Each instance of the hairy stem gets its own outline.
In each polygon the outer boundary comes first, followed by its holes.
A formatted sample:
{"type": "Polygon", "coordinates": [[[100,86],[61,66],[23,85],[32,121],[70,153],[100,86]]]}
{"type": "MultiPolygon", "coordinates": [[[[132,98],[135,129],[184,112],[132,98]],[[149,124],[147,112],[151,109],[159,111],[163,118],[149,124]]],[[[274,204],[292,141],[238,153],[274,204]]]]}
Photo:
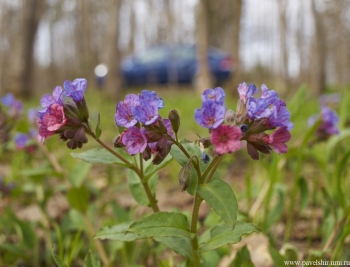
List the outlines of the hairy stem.
{"type": "Polygon", "coordinates": [[[198,251],[198,246],[197,227],[197,223],[198,219],[199,211],[200,206],[203,199],[201,197],[198,193],[196,193],[193,207],[191,223],[191,234],[192,232],[195,236],[191,239],[191,243],[193,258],[194,267],[199,267],[200,265],[200,259],[198,251]]]}

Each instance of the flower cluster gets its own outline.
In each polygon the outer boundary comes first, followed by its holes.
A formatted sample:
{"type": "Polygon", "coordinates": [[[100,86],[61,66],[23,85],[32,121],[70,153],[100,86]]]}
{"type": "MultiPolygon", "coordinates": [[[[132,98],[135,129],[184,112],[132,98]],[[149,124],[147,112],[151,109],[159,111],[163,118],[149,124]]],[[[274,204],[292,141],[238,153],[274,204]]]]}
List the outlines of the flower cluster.
{"type": "Polygon", "coordinates": [[[40,103],[44,109],[38,112],[39,116],[37,119],[37,123],[39,130],[38,140],[42,142],[48,137],[55,134],[59,134],[61,139],[65,141],[68,140],[67,147],[71,149],[80,148],[85,143],[87,143],[85,132],[87,128],[89,115],[84,97],[87,81],[84,79],[77,79],[72,82],[68,81],[64,82],[64,91],[61,86],[57,86],[53,91],[52,95],[46,94],[41,98],[40,103]],[[65,96],[74,101],[64,101],[65,96]]]}
{"type": "Polygon", "coordinates": [[[258,151],[265,154],[269,154],[272,149],[280,154],[289,151],[286,142],[290,141],[291,136],[289,131],[293,128],[293,124],[290,120],[290,113],[287,108],[285,102],[279,98],[277,93],[273,90],[269,90],[264,84],[261,88],[262,92],[260,99],[254,97],[258,90],[255,85],[243,83],[238,86],[239,100],[237,106],[236,113],[231,110],[226,110],[224,103],[225,94],[222,88],[209,89],[205,90],[202,96],[202,108],[195,111],[195,119],[198,124],[209,129],[210,133],[210,140],[214,147],[214,151],[218,154],[222,154],[234,152],[241,148],[241,140],[246,140],[248,154],[255,160],[259,159],[259,155],[258,151]],[[277,130],[269,134],[264,133],[269,130],[277,130]]]}
{"type": "Polygon", "coordinates": [[[164,102],[155,92],[151,92],[147,90],[143,90],[139,95],[130,94],[125,97],[124,101],[120,101],[116,107],[115,121],[118,126],[126,128],[117,140],[115,145],[125,147],[128,153],[132,155],[142,153],[144,159],[148,161],[153,153],[153,163],[160,163],[167,155],[169,153],[171,144],[175,137],[176,130],[173,125],[176,121],[178,117],[177,112],[174,110],[169,113],[169,119],[164,119],[158,114],[158,110],[164,107],[164,102]]]}
{"type": "Polygon", "coordinates": [[[339,134],[339,130],[338,125],[339,119],[335,111],[331,109],[326,105],[328,101],[324,101],[328,99],[327,96],[321,96],[320,100],[321,106],[321,111],[320,115],[314,115],[308,119],[308,125],[310,126],[314,125],[319,119],[321,121],[317,129],[316,130],[316,137],[318,141],[322,141],[327,140],[330,136],[334,135],[339,134]]]}

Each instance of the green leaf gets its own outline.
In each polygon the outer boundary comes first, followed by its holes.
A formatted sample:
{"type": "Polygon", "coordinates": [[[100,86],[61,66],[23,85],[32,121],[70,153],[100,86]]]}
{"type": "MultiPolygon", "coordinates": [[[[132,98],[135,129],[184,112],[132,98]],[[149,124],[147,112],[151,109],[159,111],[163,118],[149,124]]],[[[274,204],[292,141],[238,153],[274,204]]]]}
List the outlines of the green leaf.
{"type": "Polygon", "coordinates": [[[143,218],[136,222],[131,225],[128,231],[132,232],[139,235],[149,237],[162,237],[166,236],[171,237],[192,237],[193,235],[190,231],[189,224],[187,218],[184,214],[171,212],[158,212],[143,218]]]}
{"type": "Polygon", "coordinates": [[[245,244],[237,253],[234,259],[230,265],[230,267],[254,267],[253,263],[252,263],[249,251],[246,245],[245,244]]]}
{"type": "Polygon", "coordinates": [[[333,156],[336,149],[335,149],[340,142],[345,139],[349,139],[350,137],[350,129],[343,129],[345,130],[341,130],[340,134],[335,136],[332,136],[329,140],[327,144],[326,155],[326,160],[329,161],[331,160],[333,156]]]}
{"type": "Polygon", "coordinates": [[[275,265],[276,266],[285,266],[284,262],[284,258],[281,255],[278,250],[277,250],[273,247],[270,245],[269,247],[269,251],[275,265]]]}
{"type": "Polygon", "coordinates": [[[52,252],[52,256],[54,260],[58,267],[67,267],[67,266],[64,262],[63,260],[53,253],[53,250],[52,252]]]}
{"type": "Polygon", "coordinates": [[[22,238],[23,240],[23,244],[28,248],[32,249],[35,245],[37,242],[37,236],[32,225],[33,224],[28,223],[23,221],[17,220],[17,223],[21,231],[22,238]]]}
{"type": "Polygon", "coordinates": [[[80,187],[82,184],[87,175],[88,174],[92,164],[81,161],[75,167],[71,173],[70,178],[70,180],[73,186],[76,187],[80,187]]]}
{"type": "Polygon", "coordinates": [[[140,236],[127,231],[133,222],[126,222],[112,226],[108,226],[104,227],[97,232],[94,238],[101,239],[117,240],[122,241],[133,241],[137,239],[140,239],[140,236]]]}
{"type": "MultiPolygon", "coordinates": [[[[80,153],[71,153],[72,157],[81,159],[89,163],[94,163],[111,164],[115,164],[126,167],[127,165],[110,152],[107,150],[103,148],[96,148],[80,153]]],[[[123,157],[127,158],[131,157],[121,150],[118,150],[118,153],[122,155],[123,157]]]]}
{"type": "Polygon", "coordinates": [[[72,207],[81,212],[85,212],[87,210],[89,201],[89,191],[85,188],[87,187],[81,187],[79,188],[73,188],[68,191],[67,196],[68,201],[72,207]]]}
{"type": "Polygon", "coordinates": [[[8,251],[9,252],[16,255],[21,256],[25,255],[26,251],[25,247],[21,246],[17,245],[19,244],[14,245],[9,243],[4,243],[0,244],[0,250],[4,251],[8,251]]]}
{"type": "Polygon", "coordinates": [[[192,257],[192,250],[190,240],[188,237],[155,237],[154,239],[158,242],[162,243],[166,246],[170,248],[175,252],[180,255],[184,256],[186,258],[191,259],[192,257]]]}
{"type": "Polygon", "coordinates": [[[85,258],[83,267],[102,267],[101,263],[97,257],[90,252],[92,251],[90,251],[85,258]]]}
{"type": "MultiPolygon", "coordinates": [[[[200,171],[203,173],[206,168],[209,164],[210,163],[203,163],[201,159],[202,157],[202,153],[200,150],[198,145],[190,142],[187,140],[185,140],[181,142],[181,144],[186,151],[187,151],[190,156],[195,155],[197,156],[199,163],[200,171]]],[[[182,166],[186,165],[189,159],[187,157],[181,150],[180,148],[175,145],[174,144],[171,148],[170,153],[173,158],[182,166]]],[[[195,195],[198,182],[198,176],[196,171],[194,168],[192,163],[191,165],[192,173],[192,177],[190,182],[190,186],[188,187],[187,192],[192,195],[195,195]]],[[[218,178],[218,174],[219,173],[215,172],[212,178],[212,181],[218,178]]],[[[212,160],[211,156],[209,160],[212,160]]],[[[196,161],[195,158],[194,161],[196,161]]]]}
{"type": "Polygon", "coordinates": [[[307,183],[305,179],[301,177],[298,181],[300,192],[300,212],[307,206],[309,194],[308,187],[307,183]]]}
{"type": "Polygon", "coordinates": [[[160,169],[164,168],[172,159],[172,157],[169,153],[165,158],[160,164],[156,165],[153,164],[151,160],[145,161],[144,162],[144,180],[146,181],[156,172],[160,169]]]}
{"type": "MultiPolygon", "coordinates": [[[[136,173],[132,170],[128,170],[127,180],[129,189],[131,193],[131,194],[138,204],[145,206],[149,206],[149,200],[146,193],[141,180],[136,173]]],[[[152,193],[153,194],[155,193],[155,189],[158,181],[158,173],[154,173],[150,179],[149,178],[148,183],[152,193]]]]}
{"type": "Polygon", "coordinates": [[[97,122],[95,130],[96,139],[98,139],[100,136],[102,132],[102,131],[100,127],[100,113],[98,113],[97,122]]]}
{"type": "Polygon", "coordinates": [[[214,180],[207,184],[203,184],[198,186],[197,191],[201,196],[209,205],[217,215],[221,217],[225,223],[233,229],[236,223],[237,218],[238,206],[236,199],[231,187],[225,182],[221,180],[214,180]]]}
{"type": "Polygon", "coordinates": [[[211,231],[211,238],[208,242],[200,244],[199,248],[200,252],[209,251],[220,247],[227,244],[234,244],[240,241],[242,236],[245,234],[249,234],[253,232],[257,232],[261,230],[252,224],[237,221],[234,229],[226,225],[218,225],[214,227],[211,231]]]}
{"type": "Polygon", "coordinates": [[[273,224],[275,222],[282,216],[284,203],[284,194],[282,190],[280,189],[276,192],[278,193],[278,197],[279,199],[274,208],[271,212],[268,212],[266,220],[267,220],[267,224],[266,228],[269,229],[273,224]]]}

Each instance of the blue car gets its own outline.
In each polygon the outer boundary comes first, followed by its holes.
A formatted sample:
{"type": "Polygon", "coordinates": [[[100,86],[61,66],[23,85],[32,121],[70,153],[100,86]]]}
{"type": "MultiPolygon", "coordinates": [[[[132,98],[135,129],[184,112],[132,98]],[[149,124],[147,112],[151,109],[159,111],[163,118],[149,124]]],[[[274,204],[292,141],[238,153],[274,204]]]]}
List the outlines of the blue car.
{"type": "MultiPolygon", "coordinates": [[[[160,84],[173,83],[183,84],[188,83],[194,83],[196,79],[198,67],[196,53],[196,46],[184,45],[170,46],[162,45],[160,46],[155,46],[136,54],[125,58],[122,62],[121,68],[122,76],[126,85],[149,84],[156,83],[160,84]]],[[[233,60],[230,55],[214,48],[210,48],[208,51],[208,61],[214,85],[218,86],[228,79],[233,71],[233,60]]]]}

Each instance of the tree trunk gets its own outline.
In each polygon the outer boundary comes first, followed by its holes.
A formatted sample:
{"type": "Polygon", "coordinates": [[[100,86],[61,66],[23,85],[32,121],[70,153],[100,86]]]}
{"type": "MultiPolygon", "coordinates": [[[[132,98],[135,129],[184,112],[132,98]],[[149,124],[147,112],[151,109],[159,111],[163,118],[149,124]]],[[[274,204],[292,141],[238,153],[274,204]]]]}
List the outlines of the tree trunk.
{"type": "Polygon", "coordinates": [[[118,44],[119,42],[119,20],[121,4],[121,0],[114,0],[110,7],[109,21],[108,26],[110,27],[106,30],[108,35],[106,39],[107,43],[107,47],[106,51],[107,53],[105,56],[109,71],[108,74],[106,84],[106,91],[109,96],[113,99],[117,99],[118,95],[120,91],[121,82],[120,73],[120,68],[121,56],[118,44]]]}
{"type": "Polygon", "coordinates": [[[232,11],[233,15],[232,20],[232,46],[231,53],[233,57],[233,71],[232,76],[229,82],[229,88],[232,88],[236,94],[236,89],[238,86],[242,81],[241,74],[242,74],[240,54],[240,32],[241,28],[242,6],[242,0],[233,0],[232,11]]]}
{"type": "Polygon", "coordinates": [[[207,50],[208,52],[208,28],[207,24],[208,4],[207,0],[200,0],[199,5],[199,9],[197,15],[197,55],[198,63],[196,83],[196,91],[200,93],[206,89],[211,87],[211,76],[208,63],[207,50]]]}
{"type": "Polygon", "coordinates": [[[279,16],[280,46],[280,62],[278,88],[280,92],[284,93],[287,91],[289,83],[288,66],[288,57],[286,41],[287,35],[288,37],[287,30],[286,9],[286,1],[282,1],[278,0],[277,1],[279,12],[279,16]]]}
{"type": "Polygon", "coordinates": [[[325,69],[326,57],[326,41],[323,22],[324,16],[322,11],[317,11],[315,0],[313,0],[311,4],[312,8],[312,12],[314,17],[315,23],[315,32],[313,42],[312,40],[310,55],[311,56],[310,63],[311,73],[310,75],[312,87],[316,95],[319,95],[323,93],[325,89],[325,77],[326,73],[325,69]]]}
{"type": "Polygon", "coordinates": [[[35,38],[39,22],[44,10],[45,6],[45,1],[39,0],[25,0],[23,6],[23,26],[22,56],[22,60],[23,64],[20,73],[20,94],[24,97],[29,97],[32,95],[34,88],[34,79],[33,79],[35,64],[33,55],[35,38]]]}

